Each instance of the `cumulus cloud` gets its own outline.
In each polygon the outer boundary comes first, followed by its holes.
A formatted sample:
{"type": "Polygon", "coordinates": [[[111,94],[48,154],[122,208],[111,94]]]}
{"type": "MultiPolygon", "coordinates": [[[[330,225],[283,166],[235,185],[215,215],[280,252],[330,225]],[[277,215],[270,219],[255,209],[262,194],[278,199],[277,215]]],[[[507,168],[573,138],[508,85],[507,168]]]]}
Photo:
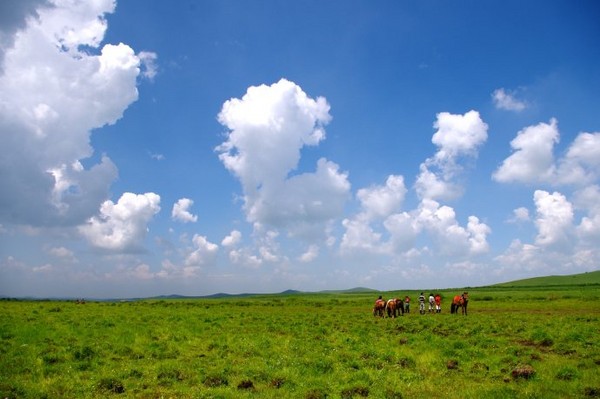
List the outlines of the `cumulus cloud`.
{"type": "Polygon", "coordinates": [[[438,146],[438,151],[435,155],[435,159],[441,163],[452,163],[457,157],[465,155],[475,156],[477,150],[487,139],[487,132],[488,126],[482,120],[477,111],[472,110],[462,115],[458,115],[442,112],[437,115],[437,120],[434,124],[434,128],[438,129],[432,137],[432,142],[438,146]]]}
{"type": "Polygon", "coordinates": [[[186,198],[180,198],[173,206],[171,215],[173,220],[179,221],[184,223],[193,222],[197,221],[198,217],[189,212],[189,208],[193,205],[194,201],[190,199],[186,198]]]}
{"type": "Polygon", "coordinates": [[[342,254],[349,254],[357,252],[380,253],[383,251],[382,244],[382,234],[374,231],[374,230],[368,221],[359,218],[357,219],[343,219],[342,224],[345,229],[340,245],[340,250],[342,254]]]}
{"type": "Polygon", "coordinates": [[[494,180],[504,183],[514,182],[521,183],[544,183],[554,185],[565,185],[584,186],[597,181],[600,176],[600,133],[591,133],[583,132],[577,135],[575,139],[569,146],[565,155],[557,160],[554,156],[554,146],[559,142],[560,136],[557,120],[553,118],[549,122],[527,127],[519,132],[511,142],[511,146],[514,152],[506,158],[492,176],[494,180]]]}
{"type": "Polygon", "coordinates": [[[221,245],[225,247],[233,247],[239,244],[242,238],[242,233],[237,230],[233,230],[231,233],[222,240],[221,245]]]}
{"type": "Polygon", "coordinates": [[[399,209],[404,199],[407,190],[405,186],[403,176],[391,175],[387,178],[385,186],[373,186],[369,188],[358,189],[357,197],[360,201],[364,214],[367,219],[380,218],[384,218],[390,215],[399,209]]]}
{"type": "Polygon", "coordinates": [[[412,211],[395,213],[388,216],[383,222],[384,231],[379,231],[371,221],[359,215],[351,219],[344,219],[342,223],[345,229],[340,246],[340,250],[343,255],[347,255],[358,252],[391,256],[406,255],[415,250],[415,245],[419,237],[430,240],[434,250],[440,254],[457,258],[475,256],[488,252],[490,247],[486,237],[491,233],[490,227],[481,221],[475,216],[469,216],[466,227],[461,226],[457,220],[454,209],[430,199],[423,199],[418,208],[412,211]]]}
{"type": "Polygon", "coordinates": [[[339,166],[323,158],[317,162],[316,171],[295,174],[300,158],[301,149],[305,146],[315,146],[325,138],[324,126],[330,121],[329,106],[324,98],[311,99],[294,83],[283,79],[270,86],[263,85],[249,88],[241,99],[234,98],[225,102],[218,116],[219,121],[229,129],[224,142],[216,148],[220,160],[241,182],[244,194],[244,206],[247,220],[252,223],[285,230],[291,235],[309,238],[322,235],[331,220],[341,215],[350,187],[345,173],[339,171],[339,166]]]}
{"type": "Polygon", "coordinates": [[[420,167],[420,172],[415,184],[415,188],[420,198],[437,199],[450,199],[455,198],[461,194],[462,190],[453,180],[462,169],[457,162],[463,157],[477,157],[478,148],[487,140],[488,125],[483,121],[477,111],[471,110],[463,115],[459,115],[443,112],[438,114],[433,127],[437,129],[432,138],[432,142],[439,148],[434,156],[427,159],[420,167]]]}
{"type": "Polygon", "coordinates": [[[442,254],[456,256],[476,255],[486,252],[489,248],[487,241],[487,235],[491,232],[491,228],[474,216],[469,216],[467,227],[463,227],[458,223],[454,209],[448,206],[442,205],[435,201],[426,199],[422,201],[415,217],[417,222],[422,228],[427,231],[434,241],[442,254]]]}
{"type": "Polygon", "coordinates": [[[492,94],[492,98],[496,108],[510,111],[514,111],[519,112],[525,109],[527,105],[524,101],[518,100],[514,92],[508,92],[503,88],[495,90],[492,94]]]}
{"type": "MultiPolygon", "coordinates": [[[[476,111],[470,111],[461,116],[444,112],[438,114],[433,127],[437,129],[431,140],[438,148],[437,152],[420,165],[420,172],[416,179],[415,190],[421,200],[417,209],[401,212],[400,208],[407,192],[403,177],[392,175],[388,177],[385,186],[376,186],[358,190],[357,196],[361,205],[360,211],[352,218],[345,219],[342,224],[345,229],[340,246],[341,254],[349,254],[359,252],[391,256],[414,254],[417,240],[421,239],[431,243],[436,252],[446,256],[461,257],[475,256],[489,251],[487,236],[492,232],[489,227],[474,216],[469,216],[467,226],[463,227],[458,222],[453,208],[439,203],[434,199],[450,199],[459,197],[463,189],[454,180],[462,170],[460,163],[463,159],[476,157],[480,146],[487,140],[487,126],[476,111]],[[375,222],[381,220],[383,228],[375,222]]],[[[429,250],[423,247],[424,253],[429,250]]]]}
{"type": "Polygon", "coordinates": [[[554,145],[559,141],[559,134],[556,119],[552,119],[549,124],[543,123],[534,126],[530,126],[518,132],[517,137],[512,140],[510,144],[514,153],[504,160],[500,167],[493,173],[493,179],[500,182],[519,182],[524,183],[544,181],[550,181],[555,172],[553,152],[554,145]]]}
{"type": "Polygon", "coordinates": [[[557,182],[563,184],[572,184],[577,185],[588,184],[597,181],[600,176],[600,133],[589,133],[583,132],[578,135],[570,146],[565,156],[559,160],[557,171],[557,182]]]}
{"type": "Polygon", "coordinates": [[[196,234],[193,237],[192,242],[194,246],[194,250],[186,257],[185,262],[186,267],[192,267],[194,268],[204,266],[211,264],[214,260],[219,248],[217,245],[208,241],[206,237],[196,234]]]}
{"type": "Polygon", "coordinates": [[[38,18],[37,8],[51,6],[47,0],[21,0],[19,1],[4,1],[0,3],[0,74],[3,70],[4,53],[13,46],[15,33],[20,30],[26,27],[27,18],[38,18]]]}
{"type": "Polygon", "coordinates": [[[522,222],[529,221],[530,219],[529,210],[524,207],[520,207],[513,210],[513,217],[508,221],[511,222],[522,222]]]}
{"type": "Polygon", "coordinates": [[[585,212],[585,216],[583,216],[577,230],[578,237],[582,240],[582,243],[589,245],[593,248],[597,247],[598,240],[600,239],[600,185],[594,184],[577,191],[574,195],[573,204],[580,210],[585,212]]]}
{"type": "Polygon", "coordinates": [[[534,194],[534,200],[537,213],[535,223],[538,229],[538,234],[536,238],[536,244],[543,246],[553,245],[554,246],[570,244],[570,236],[573,231],[573,219],[574,217],[572,205],[561,193],[555,192],[551,194],[542,190],[536,190],[534,194]]]}
{"type": "Polygon", "coordinates": [[[318,246],[313,244],[308,247],[306,251],[299,258],[300,262],[306,263],[310,262],[314,260],[318,257],[319,253],[319,248],[318,246]]]}
{"type": "Polygon", "coordinates": [[[155,214],[160,211],[160,197],[154,193],[137,194],[129,193],[124,193],[116,204],[108,200],[101,205],[99,215],[89,219],[87,223],[79,227],[79,231],[85,236],[94,247],[117,252],[127,252],[140,250],[148,229],[147,226],[155,214]]]}
{"type": "Polygon", "coordinates": [[[11,27],[2,30],[2,71],[0,85],[0,159],[0,220],[7,223],[42,225],[79,224],[94,214],[102,202],[108,198],[108,189],[117,176],[117,168],[107,156],[103,156],[100,163],[85,169],[79,161],[94,155],[90,143],[90,132],[96,128],[115,123],[122,115],[124,111],[138,96],[136,83],[140,70],[140,59],[129,46],[124,44],[100,46],[107,28],[105,15],[114,11],[115,1],[103,0],[93,2],[52,0],[47,2],[12,2],[20,6],[5,5],[6,9],[19,16],[11,27]]]}

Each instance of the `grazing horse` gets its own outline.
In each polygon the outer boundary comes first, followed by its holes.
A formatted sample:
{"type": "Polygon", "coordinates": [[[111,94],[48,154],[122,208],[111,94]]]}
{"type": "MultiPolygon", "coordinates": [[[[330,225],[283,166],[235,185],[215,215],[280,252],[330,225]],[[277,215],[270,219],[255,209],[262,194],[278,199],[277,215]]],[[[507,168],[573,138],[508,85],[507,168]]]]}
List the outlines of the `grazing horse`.
{"type": "Polygon", "coordinates": [[[386,304],[385,300],[381,299],[377,299],[375,302],[373,309],[373,315],[376,316],[383,317],[384,315],[384,310],[386,306],[386,304]]]}
{"type": "Polygon", "coordinates": [[[386,302],[386,306],[385,307],[388,317],[393,317],[395,318],[398,314],[399,313],[404,314],[404,309],[402,300],[394,298],[395,299],[390,299],[386,302]]]}
{"type": "Polygon", "coordinates": [[[459,314],[458,313],[459,308],[462,309],[462,313],[463,315],[467,315],[468,296],[468,292],[465,291],[462,295],[456,295],[453,299],[451,306],[451,313],[455,314],[459,314]]]}

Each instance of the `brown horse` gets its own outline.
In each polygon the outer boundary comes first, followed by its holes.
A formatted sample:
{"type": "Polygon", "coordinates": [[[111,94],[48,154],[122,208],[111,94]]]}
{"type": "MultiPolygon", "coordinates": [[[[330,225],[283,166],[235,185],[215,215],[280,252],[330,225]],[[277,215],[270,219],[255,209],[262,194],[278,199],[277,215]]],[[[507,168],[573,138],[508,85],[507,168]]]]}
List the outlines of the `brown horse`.
{"type": "Polygon", "coordinates": [[[381,299],[377,299],[375,302],[373,309],[373,315],[376,316],[383,317],[384,315],[384,311],[386,304],[385,300],[381,299]]]}
{"type": "Polygon", "coordinates": [[[469,298],[468,297],[468,292],[465,291],[462,295],[456,295],[453,299],[451,306],[451,313],[456,314],[458,314],[459,308],[462,309],[462,313],[463,315],[467,315],[467,307],[469,298]]]}
{"type": "Polygon", "coordinates": [[[403,300],[394,298],[387,301],[385,307],[388,317],[397,317],[398,313],[404,314],[403,300]]]}

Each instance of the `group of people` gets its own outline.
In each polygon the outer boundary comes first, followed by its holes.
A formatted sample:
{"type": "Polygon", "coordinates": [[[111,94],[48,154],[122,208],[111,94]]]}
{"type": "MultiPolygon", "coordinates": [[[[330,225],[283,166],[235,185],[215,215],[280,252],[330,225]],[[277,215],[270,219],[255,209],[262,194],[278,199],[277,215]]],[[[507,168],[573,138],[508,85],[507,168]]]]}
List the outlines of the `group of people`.
{"type": "MultiPolygon", "coordinates": [[[[430,293],[428,299],[428,305],[429,303],[428,312],[431,313],[441,313],[441,294],[436,294],[430,293]]],[[[418,299],[419,303],[419,309],[421,314],[425,314],[425,304],[426,300],[425,296],[423,292],[421,292],[418,299]]]]}
{"type": "MultiPolygon", "coordinates": [[[[394,298],[386,301],[381,296],[376,300],[373,310],[373,315],[383,317],[386,311],[389,317],[395,317],[399,311],[402,315],[405,313],[410,313],[410,304],[411,300],[408,295],[403,299],[394,298]]],[[[428,297],[425,296],[423,292],[421,292],[418,298],[420,314],[425,314],[426,310],[426,303],[430,304],[428,308],[429,313],[441,313],[441,295],[430,293],[428,297]]],[[[463,315],[467,316],[467,307],[469,300],[469,294],[466,290],[462,294],[454,296],[451,302],[450,314],[458,314],[459,309],[463,315]]]]}
{"type": "MultiPolygon", "coordinates": [[[[374,314],[383,316],[384,309],[388,309],[390,302],[393,302],[394,307],[398,309],[402,314],[406,313],[410,313],[410,305],[411,299],[408,295],[403,299],[390,299],[386,301],[381,296],[375,301],[374,314]]],[[[441,295],[430,293],[427,299],[422,291],[418,298],[420,314],[425,314],[426,302],[429,304],[428,311],[430,313],[441,313],[441,295]]]]}

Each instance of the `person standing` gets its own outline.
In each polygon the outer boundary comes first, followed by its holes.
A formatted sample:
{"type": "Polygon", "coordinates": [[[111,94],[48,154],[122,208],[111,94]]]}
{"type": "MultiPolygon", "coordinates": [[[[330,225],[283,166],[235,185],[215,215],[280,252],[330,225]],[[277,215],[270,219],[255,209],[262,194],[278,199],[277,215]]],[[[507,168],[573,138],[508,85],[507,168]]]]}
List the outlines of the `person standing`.
{"type": "Polygon", "coordinates": [[[428,299],[429,305],[428,311],[431,313],[434,312],[435,308],[435,299],[433,294],[431,292],[428,299]]]}
{"type": "Polygon", "coordinates": [[[422,291],[418,297],[420,314],[424,314],[425,312],[425,297],[422,291]]]}
{"type": "Polygon", "coordinates": [[[405,313],[410,313],[410,297],[407,295],[404,300],[404,309],[405,313]]]}
{"type": "Polygon", "coordinates": [[[436,313],[441,313],[441,295],[438,293],[437,293],[434,298],[435,302],[436,313]]]}

